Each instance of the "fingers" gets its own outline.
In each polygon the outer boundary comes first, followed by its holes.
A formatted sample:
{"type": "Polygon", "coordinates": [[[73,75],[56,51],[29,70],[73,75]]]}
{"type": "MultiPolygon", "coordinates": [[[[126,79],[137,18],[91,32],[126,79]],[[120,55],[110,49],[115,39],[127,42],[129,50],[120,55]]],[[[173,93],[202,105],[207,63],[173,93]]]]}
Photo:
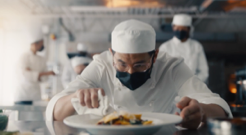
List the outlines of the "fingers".
{"type": "Polygon", "coordinates": [[[179,125],[185,128],[193,129],[197,129],[201,122],[201,118],[200,120],[201,116],[201,115],[198,111],[197,113],[193,113],[195,114],[189,116],[184,119],[183,120],[179,125]]]}
{"type": "Polygon", "coordinates": [[[183,108],[183,109],[180,114],[181,117],[184,118],[188,116],[197,112],[200,112],[200,108],[199,103],[195,100],[191,100],[188,106],[183,108]]]}
{"type": "Polygon", "coordinates": [[[176,105],[179,109],[183,110],[182,109],[188,105],[191,99],[188,97],[184,97],[180,100],[181,101],[177,103],[176,105]]]}
{"type": "Polygon", "coordinates": [[[104,97],[105,93],[103,89],[99,88],[92,88],[90,89],[85,89],[79,90],[78,89],[77,94],[78,99],[79,97],[80,103],[83,106],[87,106],[89,108],[97,108],[99,107],[99,103],[98,90],[99,92],[99,89],[104,97]]]}
{"type": "Polygon", "coordinates": [[[90,94],[89,90],[84,90],[84,98],[85,96],[84,101],[85,103],[88,108],[94,108],[92,107],[91,96],[91,92],[90,94]]]}
{"type": "Polygon", "coordinates": [[[91,91],[91,95],[92,107],[94,108],[98,108],[99,106],[98,94],[98,90],[95,90],[95,89],[91,91]]]}
{"type": "Polygon", "coordinates": [[[76,94],[79,99],[80,104],[83,106],[85,106],[84,97],[83,91],[79,90],[78,90],[76,94]]]}

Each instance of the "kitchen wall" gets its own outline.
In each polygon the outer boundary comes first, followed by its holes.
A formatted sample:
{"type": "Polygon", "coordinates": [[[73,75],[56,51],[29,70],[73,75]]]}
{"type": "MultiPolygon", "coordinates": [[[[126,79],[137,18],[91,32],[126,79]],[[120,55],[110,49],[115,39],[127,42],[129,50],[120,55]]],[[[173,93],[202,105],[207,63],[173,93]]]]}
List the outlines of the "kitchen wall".
{"type": "MultiPolygon", "coordinates": [[[[58,21],[58,18],[46,17],[18,17],[14,18],[2,19],[0,27],[0,61],[2,66],[0,66],[0,88],[5,91],[0,91],[0,102],[12,102],[12,97],[13,89],[15,89],[14,84],[19,80],[15,80],[15,74],[14,72],[17,67],[16,64],[20,55],[24,52],[29,49],[28,37],[27,30],[31,27],[42,28],[42,26],[48,26],[50,30],[49,33],[54,33],[57,37],[58,40],[49,42],[50,47],[49,58],[50,63],[56,61],[54,50],[56,50],[59,55],[59,60],[61,67],[67,62],[65,50],[67,44],[80,42],[84,43],[88,46],[90,54],[99,53],[110,48],[110,34],[116,24],[130,18],[91,18],[78,18],[62,17],[63,21],[68,30],[70,30],[75,37],[75,41],[70,41],[68,33],[61,27],[58,21]]],[[[224,36],[221,41],[200,41],[204,47],[209,62],[209,66],[212,67],[210,76],[214,78],[218,77],[219,84],[212,84],[211,88],[215,91],[220,93],[219,89],[227,89],[226,83],[227,77],[230,74],[237,68],[245,65],[245,48],[245,44],[246,36],[245,32],[246,26],[246,22],[245,18],[194,18],[195,32],[212,33],[229,33],[234,35],[234,41],[224,41],[224,36]],[[216,72],[221,71],[225,73],[214,76],[216,72]],[[239,60],[238,64],[234,66],[228,66],[233,65],[235,60],[239,60]],[[212,68],[217,66],[217,69],[212,68]]],[[[144,18],[134,18],[148,23],[152,25],[157,32],[166,32],[172,34],[170,29],[161,30],[161,24],[165,24],[170,25],[172,18],[167,18],[162,23],[160,19],[144,18]]],[[[164,37],[164,40],[160,40],[157,45],[164,42],[169,38],[164,37]]],[[[49,34],[45,36],[49,39],[49,34]]],[[[218,81],[210,81],[214,83],[218,81]]]]}

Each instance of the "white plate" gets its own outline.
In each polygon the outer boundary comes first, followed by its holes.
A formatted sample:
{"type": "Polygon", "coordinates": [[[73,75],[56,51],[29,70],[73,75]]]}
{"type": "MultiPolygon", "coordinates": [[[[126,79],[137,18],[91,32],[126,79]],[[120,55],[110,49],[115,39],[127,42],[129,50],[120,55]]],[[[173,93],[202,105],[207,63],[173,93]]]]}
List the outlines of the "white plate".
{"type": "Polygon", "coordinates": [[[78,115],[68,116],[70,117],[65,118],[63,122],[67,125],[72,127],[85,129],[90,133],[94,135],[137,135],[152,134],[158,131],[162,126],[180,123],[182,119],[179,116],[171,114],[159,113],[141,113],[142,115],[142,119],[145,120],[151,120],[153,121],[153,125],[149,125],[141,126],[143,125],[135,126],[118,126],[96,125],[96,124],[102,117],[97,116],[92,114],[78,115]]]}

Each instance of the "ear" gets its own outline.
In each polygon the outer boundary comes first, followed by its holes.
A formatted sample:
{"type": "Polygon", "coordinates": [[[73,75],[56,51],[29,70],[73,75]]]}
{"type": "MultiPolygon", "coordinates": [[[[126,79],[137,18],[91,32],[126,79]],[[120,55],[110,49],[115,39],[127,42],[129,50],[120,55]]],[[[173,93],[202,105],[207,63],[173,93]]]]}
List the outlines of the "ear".
{"type": "Polygon", "coordinates": [[[113,57],[113,53],[111,48],[109,48],[109,50],[113,57]]]}
{"type": "Polygon", "coordinates": [[[153,63],[155,63],[159,52],[159,49],[156,49],[154,54],[154,58],[153,63]]]}

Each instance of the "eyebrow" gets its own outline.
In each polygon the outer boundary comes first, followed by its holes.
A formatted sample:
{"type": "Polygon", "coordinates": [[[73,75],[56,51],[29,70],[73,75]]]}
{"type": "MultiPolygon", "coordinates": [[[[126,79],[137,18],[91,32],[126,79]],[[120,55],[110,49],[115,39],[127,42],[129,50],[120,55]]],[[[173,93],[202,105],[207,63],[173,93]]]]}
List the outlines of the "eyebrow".
{"type": "Polygon", "coordinates": [[[125,64],[125,62],[120,59],[117,60],[123,64],[125,64]]]}
{"type": "Polygon", "coordinates": [[[135,62],[135,64],[145,63],[147,61],[144,60],[140,60],[142,61],[135,62]]]}

